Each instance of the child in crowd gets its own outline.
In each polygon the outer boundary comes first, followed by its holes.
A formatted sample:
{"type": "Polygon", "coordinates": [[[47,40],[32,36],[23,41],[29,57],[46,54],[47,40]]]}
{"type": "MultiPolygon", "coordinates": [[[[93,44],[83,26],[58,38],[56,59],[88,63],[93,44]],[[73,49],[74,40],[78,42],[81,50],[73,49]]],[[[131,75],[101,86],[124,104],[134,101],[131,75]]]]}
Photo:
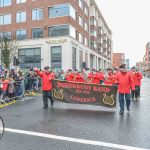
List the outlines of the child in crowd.
{"type": "Polygon", "coordinates": [[[2,97],[4,98],[8,96],[7,89],[8,89],[8,85],[10,81],[8,77],[6,79],[2,79],[3,86],[2,87],[2,92],[3,90],[2,94],[3,92],[2,97]]]}
{"type": "Polygon", "coordinates": [[[11,101],[14,96],[15,98],[15,86],[14,85],[15,81],[11,78],[10,77],[10,81],[8,85],[8,96],[10,99],[11,101]]]}
{"type": "Polygon", "coordinates": [[[3,88],[2,77],[0,77],[0,104],[2,102],[3,90],[2,91],[3,88]]]}

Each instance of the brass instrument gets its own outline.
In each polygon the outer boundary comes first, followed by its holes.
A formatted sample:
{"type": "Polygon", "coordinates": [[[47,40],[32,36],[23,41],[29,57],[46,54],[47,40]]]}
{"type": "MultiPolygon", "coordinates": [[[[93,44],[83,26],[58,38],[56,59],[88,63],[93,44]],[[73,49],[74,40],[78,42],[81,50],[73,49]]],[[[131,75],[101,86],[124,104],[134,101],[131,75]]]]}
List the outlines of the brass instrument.
{"type": "Polygon", "coordinates": [[[82,77],[86,82],[90,82],[90,81],[87,75],[85,74],[87,73],[81,72],[80,74],[82,77]]]}

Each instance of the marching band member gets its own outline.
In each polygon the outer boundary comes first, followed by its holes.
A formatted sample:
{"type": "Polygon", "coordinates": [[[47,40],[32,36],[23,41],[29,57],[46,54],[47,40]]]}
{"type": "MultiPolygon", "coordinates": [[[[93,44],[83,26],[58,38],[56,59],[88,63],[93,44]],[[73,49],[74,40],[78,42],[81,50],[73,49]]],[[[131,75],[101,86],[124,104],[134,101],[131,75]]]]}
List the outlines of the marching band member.
{"type": "Polygon", "coordinates": [[[120,71],[118,72],[116,77],[118,85],[119,100],[120,106],[120,113],[118,114],[123,115],[124,113],[124,103],[125,103],[124,101],[126,100],[126,103],[127,111],[130,111],[130,102],[131,104],[130,97],[130,89],[132,80],[129,73],[126,68],[125,64],[124,64],[120,66],[120,71]]]}
{"type": "Polygon", "coordinates": [[[104,78],[104,74],[100,68],[98,73],[99,77],[99,83],[102,84],[103,84],[104,78]]]}
{"type": "Polygon", "coordinates": [[[104,76],[104,84],[107,85],[111,85],[115,84],[115,75],[113,73],[113,69],[109,68],[107,70],[107,74],[108,75],[104,76]]]}
{"type": "Polygon", "coordinates": [[[66,76],[66,80],[69,81],[74,81],[75,77],[75,73],[73,73],[71,69],[68,69],[66,76]]]}
{"type": "Polygon", "coordinates": [[[51,106],[53,106],[54,100],[53,102],[52,95],[52,79],[54,79],[54,74],[51,70],[50,72],[50,68],[51,67],[47,66],[45,68],[44,66],[44,71],[42,72],[40,72],[36,66],[34,69],[34,70],[42,79],[42,88],[43,98],[43,102],[44,106],[43,109],[47,109],[48,107],[48,99],[52,100],[51,101],[51,106]]]}
{"type": "Polygon", "coordinates": [[[89,82],[95,84],[99,84],[99,80],[100,80],[98,71],[96,71],[96,69],[91,70],[94,72],[89,73],[88,78],[89,78],[89,82]]]}
{"type": "Polygon", "coordinates": [[[75,76],[75,80],[76,82],[80,82],[84,83],[85,81],[84,76],[83,78],[82,72],[80,72],[78,71],[75,76]]]}
{"type": "Polygon", "coordinates": [[[137,77],[135,67],[132,67],[130,71],[129,72],[131,78],[133,82],[131,84],[131,93],[132,101],[134,101],[135,95],[135,91],[136,91],[135,87],[136,77],[137,79],[136,75],[137,77]]]}
{"type": "Polygon", "coordinates": [[[135,95],[135,99],[138,100],[139,100],[140,95],[140,91],[141,81],[143,77],[141,73],[137,70],[136,71],[136,76],[137,74],[136,78],[135,87],[136,90],[135,95]]]}

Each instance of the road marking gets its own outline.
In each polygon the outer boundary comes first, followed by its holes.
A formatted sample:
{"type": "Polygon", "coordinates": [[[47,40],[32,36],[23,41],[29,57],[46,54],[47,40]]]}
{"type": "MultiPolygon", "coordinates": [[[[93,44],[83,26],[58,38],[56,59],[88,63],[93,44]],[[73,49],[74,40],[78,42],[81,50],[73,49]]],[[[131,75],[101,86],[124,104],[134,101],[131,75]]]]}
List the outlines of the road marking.
{"type": "Polygon", "coordinates": [[[68,137],[55,135],[42,133],[36,132],[27,131],[23,130],[19,130],[15,129],[5,128],[5,131],[9,132],[22,134],[34,136],[47,138],[51,139],[55,139],[58,140],[71,142],[90,145],[96,146],[100,146],[105,147],[114,148],[122,150],[149,150],[147,149],[146,149],[135,147],[130,146],[122,145],[111,143],[104,142],[98,141],[94,141],[90,140],[80,139],[68,137]]]}

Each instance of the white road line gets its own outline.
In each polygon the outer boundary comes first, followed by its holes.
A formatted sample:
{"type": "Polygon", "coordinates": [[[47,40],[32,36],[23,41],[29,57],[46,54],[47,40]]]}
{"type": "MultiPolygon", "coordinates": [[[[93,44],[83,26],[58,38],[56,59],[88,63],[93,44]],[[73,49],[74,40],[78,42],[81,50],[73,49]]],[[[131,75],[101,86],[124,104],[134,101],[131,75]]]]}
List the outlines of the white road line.
{"type": "Polygon", "coordinates": [[[40,133],[36,132],[27,131],[23,130],[19,130],[15,129],[5,128],[5,131],[9,132],[22,134],[34,136],[47,138],[52,139],[60,140],[65,141],[77,143],[90,145],[97,146],[101,146],[105,147],[114,148],[122,150],[149,150],[147,149],[146,149],[135,147],[123,145],[116,144],[103,142],[99,141],[94,141],[90,140],[80,139],[68,137],[60,136],[49,134],[40,133]]]}

